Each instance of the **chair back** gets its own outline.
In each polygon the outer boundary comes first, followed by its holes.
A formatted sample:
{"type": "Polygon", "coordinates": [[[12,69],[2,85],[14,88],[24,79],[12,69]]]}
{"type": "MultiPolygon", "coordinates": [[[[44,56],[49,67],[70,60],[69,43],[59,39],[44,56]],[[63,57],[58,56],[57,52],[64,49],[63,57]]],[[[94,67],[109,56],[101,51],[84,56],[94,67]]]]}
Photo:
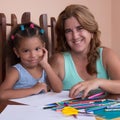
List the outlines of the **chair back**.
{"type": "MultiPolygon", "coordinates": [[[[5,77],[7,70],[7,69],[9,66],[9,62],[6,58],[5,46],[7,41],[7,36],[8,28],[9,26],[11,31],[17,24],[18,24],[16,15],[15,14],[11,14],[11,23],[8,23],[6,19],[6,17],[4,13],[0,13],[0,84],[1,84],[5,77]]],[[[46,45],[46,49],[47,47],[49,57],[55,52],[56,42],[56,38],[55,29],[56,19],[53,17],[50,18],[50,24],[48,24],[48,21],[47,14],[41,14],[39,17],[39,24],[45,31],[45,35],[47,40],[46,45]]],[[[21,23],[23,23],[30,22],[31,20],[31,13],[29,12],[24,12],[21,17],[21,23]]]]}

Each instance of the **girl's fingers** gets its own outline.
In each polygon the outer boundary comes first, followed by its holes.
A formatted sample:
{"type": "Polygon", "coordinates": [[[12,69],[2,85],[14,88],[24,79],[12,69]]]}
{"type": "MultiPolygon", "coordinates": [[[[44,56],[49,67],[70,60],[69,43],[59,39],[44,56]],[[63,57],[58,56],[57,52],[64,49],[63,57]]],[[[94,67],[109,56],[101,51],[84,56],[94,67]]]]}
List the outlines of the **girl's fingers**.
{"type": "Polygon", "coordinates": [[[43,47],[44,48],[42,48],[44,53],[47,53],[47,49],[43,47]]]}

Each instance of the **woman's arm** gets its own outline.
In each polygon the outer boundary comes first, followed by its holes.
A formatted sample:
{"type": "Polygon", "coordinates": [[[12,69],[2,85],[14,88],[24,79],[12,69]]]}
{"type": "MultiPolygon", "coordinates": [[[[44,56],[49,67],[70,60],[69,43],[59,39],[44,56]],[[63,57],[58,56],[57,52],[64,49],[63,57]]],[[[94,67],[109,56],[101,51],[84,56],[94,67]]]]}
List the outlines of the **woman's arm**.
{"type": "Polygon", "coordinates": [[[104,81],[104,80],[100,82],[100,87],[105,90],[111,93],[118,94],[120,94],[120,60],[118,56],[116,55],[114,51],[108,48],[104,48],[103,51],[103,63],[105,67],[105,70],[106,68],[108,74],[110,78],[110,80],[104,81]]]}
{"type": "Polygon", "coordinates": [[[94,90],[100,87],[101,88],[106,91],[114,94],[120,94],[120,61],[118,57],[112,50],[108,48],[104,48],[103,51],[103,64],[110,78],[110,80],[108,80],[100,78],[98,80],[98,78],[81,82],[72,87],[71,91],[70,89],[70,93],[69,95],[70,97],[74,97],[78,95],[81,91],[85,91],[83,93],[83,98],[85,98],[89,92],[89,91],[94,90]]]}

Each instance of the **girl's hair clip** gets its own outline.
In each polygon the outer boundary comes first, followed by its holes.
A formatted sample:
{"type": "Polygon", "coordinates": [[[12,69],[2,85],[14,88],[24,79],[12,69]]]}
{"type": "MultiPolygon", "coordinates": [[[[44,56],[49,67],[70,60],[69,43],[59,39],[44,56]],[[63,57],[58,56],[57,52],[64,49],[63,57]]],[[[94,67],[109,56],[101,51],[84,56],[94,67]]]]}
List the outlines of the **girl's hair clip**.
{"type": "Polygon", "coordinates": [[[11,39],[14,40],[15,36],[13,35],[11,35],[11,39]]]}
{"type": "Polygon", "coordinates": [[[40,29],[40,34],[43,35],[45,33],[44,29],[40,29]]]}
{"type": "Polygon", "coordinates": [[[30,25],[30,28],[34,28],[34,24],[32,22],[30,25]]]}
{"type": "Polygon", "coordinates": [[[25,30],[24,25],[21,25],[20,27],[22,32],[23,31],[25,30]]]}

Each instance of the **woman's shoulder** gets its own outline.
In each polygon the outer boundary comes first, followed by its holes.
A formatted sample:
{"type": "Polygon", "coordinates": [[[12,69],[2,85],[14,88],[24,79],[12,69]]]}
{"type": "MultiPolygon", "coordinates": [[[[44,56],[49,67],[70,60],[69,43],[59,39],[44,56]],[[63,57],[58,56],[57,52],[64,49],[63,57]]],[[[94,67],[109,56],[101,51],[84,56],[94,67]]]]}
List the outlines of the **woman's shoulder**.
{"type": "Polygon", "coordinates": [[[112,54],[113,55],[117,56],[117,55],[113,49],[107,47],[103,47],[103,57],[106,57],[110,56],[110,58],[112,54]]]}
{"type": "Polygon", "coordinates": [[[107,47],[103,47],[103,53],[102,51],[103,59],[104,63],[110,63],[108,62],[113,61],[117,59],[118,61],[119,57],[113,49],[107,47]]]}
{"type": "Polygon", "coordinates": [[[63,54],[64,53],[56,53],[52,55],[49,59],[50,62],[58,62],[64,59],[63,54]]]}
{"type": "Polygon", "coordinates": [[[49,62],[52,67],[56,73],[56,74],[60,76],[61,79],[63,79],[64,73],[64,58],[62,53],[57,53],[53,55],[52,55],[49,60],[49,62]]]}

